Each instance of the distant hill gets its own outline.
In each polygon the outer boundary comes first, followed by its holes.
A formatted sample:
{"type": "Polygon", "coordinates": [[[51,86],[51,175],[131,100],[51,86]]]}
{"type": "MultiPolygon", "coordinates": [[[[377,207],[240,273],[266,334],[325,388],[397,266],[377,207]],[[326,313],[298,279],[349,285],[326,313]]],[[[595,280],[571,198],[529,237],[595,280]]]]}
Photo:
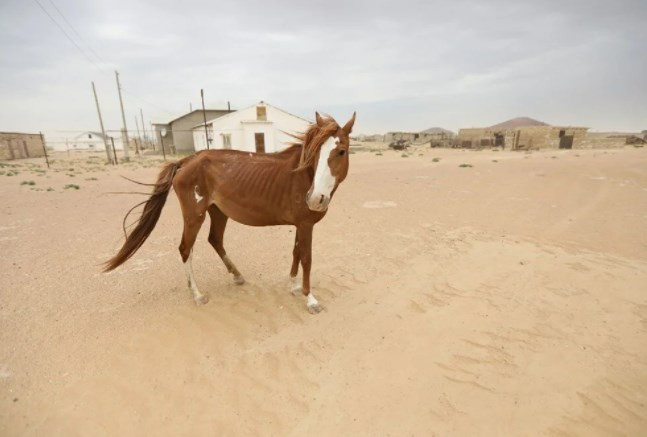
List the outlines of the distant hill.
{"type": "Polygon", "coordinates": [[[550,126],[547,123],[540,121],[527,117],[517,117],[495,125],[489,127],[491,128],[504,129],[515,128],[533,126],[550,126]]]}
{"type": "Polygon", "coordinates": [[[454,132],[451,131],[443,128],[437,127],[434,127],[421,131],[421,133],[429,133],[433,134],[444,133],[452,135],[454,135],[454,132]]]}

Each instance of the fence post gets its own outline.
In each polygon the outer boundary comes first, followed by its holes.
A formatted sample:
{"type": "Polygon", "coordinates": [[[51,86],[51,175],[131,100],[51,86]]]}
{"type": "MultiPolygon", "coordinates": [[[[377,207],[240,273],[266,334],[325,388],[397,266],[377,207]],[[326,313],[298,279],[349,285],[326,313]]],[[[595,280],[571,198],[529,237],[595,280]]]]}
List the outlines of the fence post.
{"type": "Polygon", "coordinates": [[[50,167],[48,159],[48,156],[45,143],[44,137],[42,133],[43,132],[39,132],[40,137],[44,152],[46,160],[47,168],[49,169],[50,167]]]}
{"type": "Polygon", "coordinates": [[[114,157],[114,165],[118,165],[118,163],[115,146],[114,143],[114,138],[111,136],[110,138],[111,140],[114,157]]]}

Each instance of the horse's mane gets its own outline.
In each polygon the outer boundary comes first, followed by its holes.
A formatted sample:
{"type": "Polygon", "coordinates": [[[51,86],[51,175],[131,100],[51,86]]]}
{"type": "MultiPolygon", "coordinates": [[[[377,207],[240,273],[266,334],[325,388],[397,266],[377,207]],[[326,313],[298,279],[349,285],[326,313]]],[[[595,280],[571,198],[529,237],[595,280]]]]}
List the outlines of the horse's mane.
{"type": "Polygon", "coordinates": [[[336,133],[340,128],[336,121],[329,117],[322,117],[323,126],[320,126],[316,123],[311,124],[308,128],[305,133],[297,134],[288,134],[299,141],[290,144],[294,147],[297,146],[301,147],[301,154],[298,167],[295,170],[301,170],[309,167],[313,164],[318,152],[327,139],[336,133]]]}

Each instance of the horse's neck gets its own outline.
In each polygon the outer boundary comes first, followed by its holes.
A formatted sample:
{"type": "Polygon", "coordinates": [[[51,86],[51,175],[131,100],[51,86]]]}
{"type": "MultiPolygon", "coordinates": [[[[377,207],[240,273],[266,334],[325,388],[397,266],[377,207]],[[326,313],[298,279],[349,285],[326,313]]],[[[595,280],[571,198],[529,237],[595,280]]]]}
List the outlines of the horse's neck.
{"type": "Polygon", "coordinates": [[[296,180],[303,181],[307,181],[308,185],[307,190],[310,186],[314,178],[314,171],[311,167],[297,170],[297,169],[300,164],[303,147],[293,147],[285,151],[286,157],[287,170],[292,178],[296,180]]]}

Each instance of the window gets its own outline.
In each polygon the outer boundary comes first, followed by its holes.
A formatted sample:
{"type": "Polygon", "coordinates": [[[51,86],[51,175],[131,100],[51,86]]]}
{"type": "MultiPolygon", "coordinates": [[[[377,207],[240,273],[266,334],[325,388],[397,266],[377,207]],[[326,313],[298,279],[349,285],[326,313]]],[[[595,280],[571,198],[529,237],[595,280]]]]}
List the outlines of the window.
{"type": "Polygon", "coordinates": [[[226,149],[231,149],[231,134],[221,134],[222,136],[223,144],[223,148],[226,149]]]}
{"type": "Polygon", "coordinates": [[[266,111],[266,107],[264,106],[257,106],[256,108],[257,120],[262,121],[266,121],[267,119],[266,111]]]}
{"type": "Polygon", "coordinates": [[[560,130],[559,132],[559,136],[560,138],[564,136],[565,136],[565,130],[560,130]]]}
{"type": "Polygon", "coordinates": [[[90,134],[88,134],[88,139],[92,139],[92,135],[90,134]]]}

